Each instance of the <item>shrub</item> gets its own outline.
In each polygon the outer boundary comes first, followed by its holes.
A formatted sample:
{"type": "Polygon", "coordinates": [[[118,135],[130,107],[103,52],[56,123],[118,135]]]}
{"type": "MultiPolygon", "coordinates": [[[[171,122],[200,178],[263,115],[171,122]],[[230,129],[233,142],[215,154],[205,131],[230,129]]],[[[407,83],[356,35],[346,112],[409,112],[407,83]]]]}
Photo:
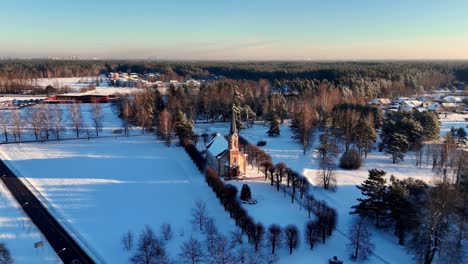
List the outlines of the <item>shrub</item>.
{"type": "Polygon", "coordinates": [[[259,141],[257,142],[257,146],[264,146],[268,143],[264,140],[259,141]]]}
{"type": "Polygon", "coordinates": [[[246,201],[250,200],[251,198],[251,192],[250,188],[247,184],[243,184],[241,191],[240,199],[246,201]]]}
{"type": "Polygon", "coordinates": [[[343,154],[340,160],[340,167],[344,169],[352,170],[360,168],[362,162],[361,158],[359,154],[355,149],[351,149],[343,153],[343,154]]]}

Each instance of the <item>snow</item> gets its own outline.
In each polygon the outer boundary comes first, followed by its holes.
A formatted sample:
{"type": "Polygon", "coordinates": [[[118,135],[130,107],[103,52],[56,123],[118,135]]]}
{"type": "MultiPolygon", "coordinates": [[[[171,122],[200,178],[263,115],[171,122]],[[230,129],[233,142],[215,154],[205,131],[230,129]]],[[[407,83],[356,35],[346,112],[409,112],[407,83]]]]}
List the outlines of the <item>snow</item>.
{"type": "Polygon", "coordinates": [[[209,142],[207,146],[208,146],[207,150],[214,156],[216,157],[228,149],[228,143],[226,139],[222,135],[218,134],[213,138],[211,142],[209,142]]]}
{"type": "Polygon", "coordinates": [[[441,123],[440,136],[443,137],[448,133],[450,132],[451,127],[460,128],[464,128],[468,133],[468,114],[448,113],[447,115],[443,114],[440,114],[439,116],[441,123]]]}
{"type": "MultiPolygon", "coordinates": [[[[118,136],[122,134],[117,133],[117,131],[122,128],[122,121],[114,114],[111,103],[104,103],[101,104],[103,116],[103,126],[102,131],[99,132],[99,136],[118,136]]],[[[95,136],[95,131],[92,124],[92,104],[79,104],[83,118],[83,127],[79,137],[86,138],[88,132],[91,136],[95,136]]],[[[61,135],[61,138],[75,138],[77,133],[73,131],[73,125],[67,116],[69,116],[68,105],[61,104],[56,106],[58,106],[62,114],[62,118],[65,129],[61,135]]],[[[32,108],[41,107],[38,105],[20,109],[20,113],[26,124],[29,117],[28,111],[32,108]]],[[[35,140],[35,137],[33,133],[32,127],[27,127],[26,130],[30,130],[22,136],[22,140],[35,140]]],[[[133,128],[130,132],[131,135],[141,135],[141,130],[137,128],[133,128]]],[[[0,110],[0,114],[3,114],[9,117],[9,110],[0,110]]],[[[5,142],[5,138],[2,132],[0,135],[0,142],[5,142]]],[[[13,141],[13,135],[9,134],[9,141],[13,141]]],[[[52,111],[53,113],[55,105],[49,105],[52,111]]],[[[55,135],[51,135],[51,139],[56,139],[55,135]]]]}
{"type": "MultiPolygon", "coordinates": [[[[405,161],[393,165],[390,157],[373,150],[364,161],[360,169],[353,171],[348,171],[336,168],[338,190],[334,192],[326,191],[319,187],[314,187],[309,191],[316,199],[325,200],[328,205],[336,209],[338,213],[338,222],[336,231],[324,245],[319,243],[311,252],[306,243],[302,243],[298,251],[291,256],[287,254],[281,256],[280,263],[301,263],[304,259],[308,259],[312,256],[317,263],[324,263],[330,258],[335,255],[346,262],[349,260],[346,247],[348,240],[347,236],[349,227],[355,216],[349,215],[352,206],[357,203],[356,199],[362,196],[356,186],[362,183],[368,176],[368,170],[375,168],[385,170],[387,179],[392,175],[400,179],[411,177],[423,180],[430,183],[437,179],[434,174],[428,166],[416,167],[414,153],[407,153],[405,161]]],[[[267,140],[267,145],[261,148],[271,155],[274,163],[285,162],[287,166],[305,175],[312,184],[314,184],[319,162],[318,160],[317,141],[319,132],[315,131],[311,148],[303,154],[302,146],[291,138],[293,133],[287,124],[281,125],[281,135],[277,137],[269,137],[266,133],[268,125],[261,123],[257,123],[252,127],[241,131],[241,135],[254,144],[261,140],[267,140]]],[[[291,205],[290,197],[283,198],[283,191],[277,192],[274,186],[270,186],[269,182],[261,180],[233,182],[239,189],[245,182],[251,187],[253,198],[259,200],[257,205],[243,205],[252,215],[256,221],[261,221],[265,226],[274,223],[284,226],[294,223],[300,230],[302,235],[307,219],[307,213],[299,208],[298,204],[291,205]]],[[[376,230],[370,225],[373,235],[372,240],[376,246],[374,255],[369,258],[368,263],[414,263],[413,256],[407,252],[406,248],[398,245],[396,237],[389,231],[376,230]]],[[[219,123],[214,126],[207,124],[197,124],[196,130],[203,131],[208,129],[212,132],[223,132],[229,127],[229,123],[219,123]]],[[[446,126],[446,121],[442,120],[442,127],[446,126]]]]}
{"type": "Polygon", "coordinates": [[[30,263],[34,264],[45,263],[56,263],[60,262],[59,258],[34,224],[30,220],[22,210],[20,206],[2,182],[0,186],[0,242],[5,244],[9,251],[15,263],[30,263]],[[44,241],[44,247],[36,249],[34,247],[34,243],[40,241],[44,241]]]}
{"type": "Polygon", "coordinates": [[[223,210],[217,198],[204,181],[204,178],[181,147],[167,147],[161,142],[156,142],[154,136],[140,136],[142,137],[92,139],[88,141],[79,140],[56,142],[1,145],[0,151],[8,160],[9,166],[13,167],[41,194],[40,198],[67,227],[93,255],[103,262],[112,263],[127,263],[130,254],[121,250],[120,236],[130,229],[136,237],[147,223],[158,233],[161,223],[171,223],[175,238],[166,245],[173,259],[177,256],[181,242],[198,234],[190,222],[191,209],[195,201],[200,199],[206,202],[208,214],[213,217],[219,229],[228,232],[236,227],[223,210]]]}

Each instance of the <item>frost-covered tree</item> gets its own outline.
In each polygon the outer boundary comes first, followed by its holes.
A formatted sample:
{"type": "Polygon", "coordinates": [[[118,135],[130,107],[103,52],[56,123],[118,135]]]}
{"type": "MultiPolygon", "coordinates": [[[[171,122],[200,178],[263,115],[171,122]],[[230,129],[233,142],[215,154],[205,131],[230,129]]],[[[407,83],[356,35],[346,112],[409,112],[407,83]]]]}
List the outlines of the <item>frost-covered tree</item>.
{"type": "Polygon", "coordinates": [[[121,240],[122,246],[125,251],[130,251],[133,247],[133,235],[131,231],[127,231],[122,235],[121,240]]]}
{"type": "Polygon", "coordinates": [[[148,264],[159,263],[164,264],[169,262],[163,241],[157,238],[151,227],[147,226],[140,235],[138,241],[137,246],[134,253],[130,259],[131,264],[148,264]]]}
{"type": "Polygon", "coordinates": [[[206,256],[203,250],[203,247],[201,242],[192,237],[190,239],[182,244],[179,255],[181,263],[188,263],[192,264],[201,263],[203,262],[206,256]]]}
{"type": "Polygon", "coordinates": [[[196,200],[195,206],[192,210],[192,223],[197,226],[198,226],[199,230],[202,231],[205,224],[208,218],[207,212],[206,210],[206,206],[204,202],[200,200],[198,200],[197,202],[196,200]]]}
{"type": "Polygon", "coordinates": [[[364,222],[362,218],[359,217],[352,225],[349,232],[349,239],[348,248],[350,252],[350,258],[353,260],[363,260],[367,259],[369,255],[371,255],[374,249],[374,246],[371,241],[371,234],[368,228],[364,222]]]}
{"type": "Polygon", "coordinates": [[[172,229],[170,224],[168,223],[163,223],[160,228],[161,236],[165,241],[167,241],[171,239],[173,235],[172,229]]]}
{"type": "Polygon", "coordinates": [[[97,137],[98,135],[99,137],[99,133],[102,129],[103,125],[104,114],[103,116],[102,108],[101,104],[97,103],[93,103],[92,105],[91,103],[91,115],[92,123],[97,137]]]}
{"type": "Polygon", "coordinates": [[[82,131],[83,125],[83,118],[82,114],[81,107],[78,103],[67,104],[68,112],[68,114],[69,120],[76,134],[76,137],[79,138],[80,134],[81,129],[82,131]]]}

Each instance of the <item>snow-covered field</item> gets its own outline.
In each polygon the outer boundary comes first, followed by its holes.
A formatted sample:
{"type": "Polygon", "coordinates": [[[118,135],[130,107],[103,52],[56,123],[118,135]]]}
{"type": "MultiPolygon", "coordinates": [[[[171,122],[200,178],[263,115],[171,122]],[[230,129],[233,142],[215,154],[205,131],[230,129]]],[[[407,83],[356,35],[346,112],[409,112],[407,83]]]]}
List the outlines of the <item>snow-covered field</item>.
{"type": "Polygon", "coordinates": [[[181,241],[189,238],[192,234],[197,235],[190,222],[191,209],[197,199],[205,201],[209,215],[214,218],[219,229],[229,233],[235,226],[222,208],[214,194],[204,182],[204,178],[181,147],[167,147],[150,136],[115,139],[111,138],[84,141],[65,141],[57,143],[35,143],[16,145],[4,145],[0,147],[1,153],[9,160],[8,164],[19,172],[41,195],[43,202],[53,209],[53,213],[65,224],[98,259],[110,263],[127,263],[129,254],[121,249],[120,236],[130,229],[136,237],[146,224],[152,226],[158,233],[161,223],[170,223],[174,232],[174,239],[168,243],[168,250],[174,259],[177,255],[181,241]]]}
{"type": "Polygon", "coordinates": [[[461,127],[468,131],[468,114],[449,113],[446,117],[443,113],[439,115],[441,123],[441,127],[440,134],[442,138],[448,132],[450,132],[451,127],[459,128],[461,127]]]}
{"type": "Polygon", "coordinates": [[[79,89],[88,87],[90,84],[94,84],[98,81],[102,81],[99,86],[102,87],[108,87],[108,82],[107,84],[108,79],[106,75],[102,75],[98,76],[75,77],[55,78],[39,78],[30,80],[30,84],[33,85],[43,87],[51,86],[55,88],[61,88],[68,87],[72,89],[79,89]]]}
{"type": "Polygon", "coordinates": [[[13,197],[3,183],[0,183],[0,242],[5,244],[9,250],[12,258],[15,263],[60,263],[60,260],[41,233],[22,210],[20,206],[13,197]],[[40,241],[44,241],[44,246],[39,248],[35,249],[33,244],[40,241]]]}

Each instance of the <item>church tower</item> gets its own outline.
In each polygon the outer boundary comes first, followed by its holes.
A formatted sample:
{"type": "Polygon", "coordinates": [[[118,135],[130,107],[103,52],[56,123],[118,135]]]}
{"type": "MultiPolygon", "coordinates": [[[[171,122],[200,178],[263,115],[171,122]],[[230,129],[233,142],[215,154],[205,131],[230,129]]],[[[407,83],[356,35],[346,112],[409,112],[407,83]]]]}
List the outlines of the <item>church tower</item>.
{"type": "Polygon", "coordinates": [[[238,176],[244,174],[246,170],[246,158],[244,154],[240,152],[239,148],[238,135],[236,124],[236,120],[235,105],[232,105],[232,118],[229,139],[229,160],[230,174],[236,174],[232,176],[238,176]]]}

